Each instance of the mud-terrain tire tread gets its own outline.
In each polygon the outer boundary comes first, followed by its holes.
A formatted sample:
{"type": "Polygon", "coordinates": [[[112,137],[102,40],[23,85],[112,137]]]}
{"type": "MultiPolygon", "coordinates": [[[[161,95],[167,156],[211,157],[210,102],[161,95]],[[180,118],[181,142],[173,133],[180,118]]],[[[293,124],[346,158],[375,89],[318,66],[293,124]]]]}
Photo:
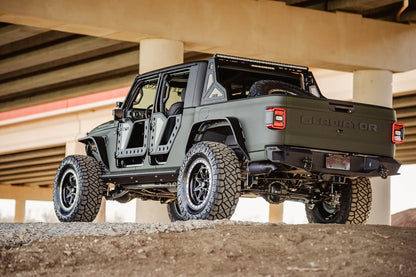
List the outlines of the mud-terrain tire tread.
{"type": "Polygon", "coordinates": [[[185,219],[178,209],[180,209],[176,201],[172,201],[167,204],[167,208],[169,219],[172,221],[170,222],[182,221],[185,219]]]}
{"type": "Polygon", "coordinates": [[[364,177],[353,179],[343,188],[341,198],[341,207],[336,216],[329,221],[326,221],[320,212],[318,206],[321,203],[317,203],[312,210],[307,207],[305,207],[307,218],[310,223],[326,223],[349,224],[365,224],[368,219],[370,213],[372,200],[372,194],[371,183],[369,179],[364,177]]]}
{"type": "Polygon", "coordinates": [[[181,212],[184,216],[185,220],[198,219],[204,220],[229,219],[235,211],[241,192],[241,177],[239,161],[235,153],[231,148],[224,144],[215,142],[204,141],[196,144],[189,150],[179,171],[178,184],[178,201],[181,212]],[[187,165],[194,155],[200,155],[205,157],[209,162],[212,168],[213,187],[212,189],[214,192],[205,207],[200,213],[196,214],[189,213],[186,208],[186,196],[184,180],[187,165]]]}
{"type": "Polygon", "coordinates": [[[371,183],[368,178],[358,178],[351,181],[351,202],[348,217],[345,223],[348,224],[363,224],[367,222],[371,210],[372,198],[372,192],[371,183]]]}
{"type": "Polygon", "coordinates": [[[102,173],[102,169],[99,163],[93,157],[82,155],[74,155],[70,156],[67,156],[61,163],[57,171],[54,183],[54,190],[53,197],[55,212],[58,218],[62,222],[92,222],[98,214],[103,196],[105,187],[101,177],[102,173]],[[66,213],[62,213],[59,208],[59,202],[58,198],[59,192],[59,185],[60,179],[67,168],[72,168],[76,173],[78,180],[79,197],[76,198],[76,203],[70,212],[66,213]]]}
{"type": "Polygon", "coordinates": [[[289,93],[290,94],[291,92],[296,94],[300,96],[309,96],[309,94],[304,90],[294,85],[284,82],[273,80],[259,80],[261,81],[256,81],[250,88],[249,93],[247,97],[254,97],[267,95],[272,94],[284,93],[285,94],[289,93]],[[270,92],[271,90],[275,90],[274,92],[270,92]]]}

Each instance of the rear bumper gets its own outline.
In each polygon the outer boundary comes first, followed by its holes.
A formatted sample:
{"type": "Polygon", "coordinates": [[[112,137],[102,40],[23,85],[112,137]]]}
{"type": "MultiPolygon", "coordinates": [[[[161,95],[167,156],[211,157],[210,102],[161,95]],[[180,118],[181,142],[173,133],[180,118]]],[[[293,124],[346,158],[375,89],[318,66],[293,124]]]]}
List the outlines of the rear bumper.
{"type": "Polygon", "coordinates": [[[387,176],[396,175],[401,165],[399,161],[389,157],[372,156],[368,155],[360,155],[347,153],[300,148],[292,147],[271,146],[265,148],[267,159],[272,162],[284,164],[298,168],[303,168],[306,172],[315,173],[321,173],[337,175],[371,177],[381,176],[383,178],[387,178],[387,176]],[[330,155],[338,155],[349,156],[350,160],[350,169],[348,170],[332,169],[326,168],[326,158],[330,155]]]}

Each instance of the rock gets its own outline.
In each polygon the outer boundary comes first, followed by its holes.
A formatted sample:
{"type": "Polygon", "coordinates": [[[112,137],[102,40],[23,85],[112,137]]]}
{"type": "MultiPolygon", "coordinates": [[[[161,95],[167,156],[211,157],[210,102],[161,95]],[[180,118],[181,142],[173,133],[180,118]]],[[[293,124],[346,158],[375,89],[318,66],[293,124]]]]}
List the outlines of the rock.
{"type": "Polygon", "coordinates": [[[416,227],[416,208],[412,209],[409,209],[392,215],[391,218],[391,224],[392,226],[411,227],[416,227]]]}

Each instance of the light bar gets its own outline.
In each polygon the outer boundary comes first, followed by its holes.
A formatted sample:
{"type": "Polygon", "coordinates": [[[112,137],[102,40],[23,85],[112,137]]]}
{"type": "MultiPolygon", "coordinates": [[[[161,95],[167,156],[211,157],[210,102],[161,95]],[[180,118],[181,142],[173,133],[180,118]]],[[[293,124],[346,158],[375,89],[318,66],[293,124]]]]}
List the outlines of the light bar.
{"type": "Polygon", "coordinates": [[[308,70],[308,67],[295,65],[280,63],[273,62],[261,60],[246,58],[239,57],[226,55],[221,54],[217,54],[213,57],[218,58],[220,58],[233,60],[259,64],[273,66],[277,66],[295,69],[302,70],[308,70]]]}

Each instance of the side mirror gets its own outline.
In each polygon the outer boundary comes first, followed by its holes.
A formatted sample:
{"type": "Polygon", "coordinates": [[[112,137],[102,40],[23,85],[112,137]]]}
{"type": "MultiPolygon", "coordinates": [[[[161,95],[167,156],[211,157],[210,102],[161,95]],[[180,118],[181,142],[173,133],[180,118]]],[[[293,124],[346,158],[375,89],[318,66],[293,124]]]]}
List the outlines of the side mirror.
{"type": "Polygon", "coordinates": [[[116,107],[119,109],[122,107],[123,103],[124,102],[118,101],[116,103],[116,107]]]}
{"type": "Polygon", "coordinates": [[[123,110],[119,108],[118,109],[114,109],[113,112],[114,120],[119,120],[123,118],[123,110]]]}

